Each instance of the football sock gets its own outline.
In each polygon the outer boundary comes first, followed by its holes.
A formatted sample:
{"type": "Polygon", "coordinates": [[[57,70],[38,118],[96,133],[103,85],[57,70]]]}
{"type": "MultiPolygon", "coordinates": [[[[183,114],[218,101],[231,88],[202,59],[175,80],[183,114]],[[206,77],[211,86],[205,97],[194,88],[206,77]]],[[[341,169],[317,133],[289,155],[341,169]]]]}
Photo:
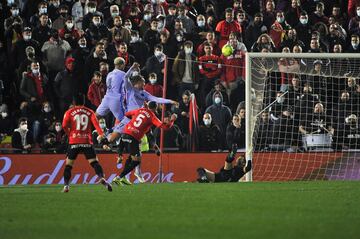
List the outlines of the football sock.
{"type": "Polygon", "coordinates": [[[118,143],[117,153],[120,155],[122,155],[125,147],[125,144],[122,140],[121,136],[120,135],[119,145],[118,143]]]}
{"type": "Polygon", "coordinates": [[[68,165],[66,165],[64,171],[63,175],[64,177],[64,181],[65,185],[69,185],[69,182],[71,178],[71,174],[72,166],[68,165]]]}
{"type": "Polygon", "coordinates": [[[89,164],[94,168],[95,172],[98,176],[98,177],[103,178],[104,176],[103,170],[101,166],[98,161],[95,161],[89,164]]]}
{"type": "Polygon", "coordinates": [[[128,159],[122,172],[120,175],[120,178],[124,177],[133,170],[136,166],[140,164],[140,161],[135,161],[131,159],[130,160],[128,159]]]}

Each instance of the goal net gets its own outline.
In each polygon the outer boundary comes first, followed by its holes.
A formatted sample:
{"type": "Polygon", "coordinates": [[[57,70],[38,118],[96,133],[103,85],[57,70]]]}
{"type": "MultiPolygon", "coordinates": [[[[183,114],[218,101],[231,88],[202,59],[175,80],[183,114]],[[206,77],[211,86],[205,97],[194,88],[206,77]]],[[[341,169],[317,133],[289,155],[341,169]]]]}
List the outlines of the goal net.
{"type": "Polygon", "coordinates": [[[302,54],[266,53],[248,53],[246,57],[246,150],[248,159],[253,159],[253,172],[247,176],[249,180],[360,180],[360,56],[356,54],[316,54],[306,53],[302,54]]]}

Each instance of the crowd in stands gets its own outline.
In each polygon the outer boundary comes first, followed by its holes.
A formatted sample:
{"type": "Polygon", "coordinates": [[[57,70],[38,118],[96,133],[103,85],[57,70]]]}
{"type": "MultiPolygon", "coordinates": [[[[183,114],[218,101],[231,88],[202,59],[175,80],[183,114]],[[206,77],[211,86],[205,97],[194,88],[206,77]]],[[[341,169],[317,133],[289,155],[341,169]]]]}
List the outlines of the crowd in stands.
{"type": "MultiPolygon", "coordinates": [[[[164,118],[168,121],[172,111],[178,114],[176,125],[170,130],[165,132],[165,147],[189,151],[189,104],[192,92],[196,95],[200,127],[197,133],[197,149],[201,151],[228,150],[234,142],[241,148],[245,147],[245,55],[246,51],[265,52],[360,53],[360,0],[154,0],[7,0],[0,0],[0,141],[12,142],[12,147],[22,152],[31,152],[33,147],[40,146],[44,152],[64,152],[67,140],[61,125],[63,114],[71,106],[73,93],[81,92],[87,95],[87,106],[95,110],[100,103],[106,91],[106,75],[115,68],[113,62],[116,57],[122,57],[126,63],[126,71],[135,61],[141,65],[141,73],[146,79],[146,90],[156,96],[162,96],[164,77],[166,75],[166,97],[179,101],[179,107],[168,108],[164,118]],[[224,45],[231,45],[234,51],[228,56],[223,55],[221,50],[224,45]],[[163,65],[167,62],[166,73],[163,65]]],[[[330,107],[326,99],[317,98],[327,85],[321,85],[321,67],[323,62],[313,62],[316,77],[311,81],[293,75],[285,74],[271,78],[282,82],[275,82],[276,88],[272,90],[268,100],[279,99],[272,109],[263,113],[259,130],[270,136],[260,140],[276,137],[275,132],[286,134],[284,127],[294,121],[293,112],[305,105],[315,113],[330,107]],[[286,107],[279,106],[286,103],[286,107]]],[[[357,78],[349,78],[337,91],[342,91],[338,98],[350,100],[355,105],[359,105],[360,86],[357,78]]],[[[297,118],[299,127],[291,134],[294,139],[303,132],[311,131],[305,119],[297,118]]],[[[108,116],[101,120],[101,125],[109,134],[114,123],[114,117],[108,116]]],[[[359,117],[358,108],[344,113],[343,117],[352,122],[359,117]]],[[[296,61],[279,60],[279,67],[296,67],[296,61]]],[[[268,142],[259,142],[259,149],[265,149],[268,142]]],[[[154,135],[158,141],[160,132],[155,129],[154,135]]],[[[332,100],[331,107],[336,108],[338,103],[332,100]]],[[[332,131],[335,125],[326,129],[332,131]]],[[[300,118],[301,111],[295,116],[300,118]]]]}

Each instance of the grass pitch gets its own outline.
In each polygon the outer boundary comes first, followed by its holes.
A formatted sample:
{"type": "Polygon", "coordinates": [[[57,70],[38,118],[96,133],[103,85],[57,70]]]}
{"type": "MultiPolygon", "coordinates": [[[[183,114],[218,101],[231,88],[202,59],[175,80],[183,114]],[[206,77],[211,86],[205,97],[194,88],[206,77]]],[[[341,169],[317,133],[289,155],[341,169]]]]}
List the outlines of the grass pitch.
{"type": "Polygon", "coordinates": [[[115,187],[112,193],[107,192],[101,185],[74,185],[68,194],[60,193],[62,186],[28,186],[0,187],[0,239],[15,238],[87,238],[144,238],[148,239],[197,238],[268,238],[360,238],[360,182],[322,182],[256,183],[208,184],[180,183],[174,184],[147,184],[124,187],[115,187]]]}

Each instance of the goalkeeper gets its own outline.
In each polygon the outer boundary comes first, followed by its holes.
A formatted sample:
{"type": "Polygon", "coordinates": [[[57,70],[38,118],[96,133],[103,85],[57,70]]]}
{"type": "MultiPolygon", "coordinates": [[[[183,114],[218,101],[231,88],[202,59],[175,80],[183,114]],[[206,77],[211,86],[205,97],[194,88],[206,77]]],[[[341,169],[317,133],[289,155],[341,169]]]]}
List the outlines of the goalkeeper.
{"type": "Polygon", "coordinates": [[[217,174],[207,169],[203,168],[197,168],[198,177],[197,181],[200,183],[206,183],[211,182],[215,183],[222,182],[238,182],[245,174],[251,170],[252,164],[251,160],[249,160],[246,166],[246,161],[244,156],[242,155],[236,159],[235,158],[237,150],[237,145],[233,145],[231,152],[230,151],[225,160],[225,164],[217,174]],[[235,159],[235,164],[232,164],[235,159]]]}

